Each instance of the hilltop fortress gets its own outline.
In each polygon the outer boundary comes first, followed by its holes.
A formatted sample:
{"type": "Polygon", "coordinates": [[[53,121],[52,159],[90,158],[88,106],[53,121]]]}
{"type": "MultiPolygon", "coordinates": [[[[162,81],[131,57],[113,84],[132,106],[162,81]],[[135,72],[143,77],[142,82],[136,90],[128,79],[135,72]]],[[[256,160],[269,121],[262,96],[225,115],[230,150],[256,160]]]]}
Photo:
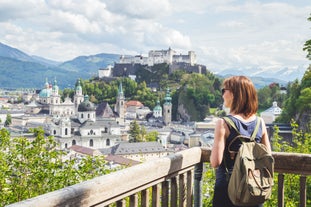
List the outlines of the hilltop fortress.
{"type": "Polygon", "coordinates": [[[138,64],[152,66],[156,64],[166,63],[170,65],[174,63],[187,63],[193,66],[196,64],[196,56],[194,51],[190,51],[189,50],[188,55],[176,54],[178,53],[170,48],[167,50],[153,50],[149,51],[148,57],[143,57],[142,55],[132,56],[127,56],[121,55],[119,63],[122,64],[138,64]]]}
{"type": "Polygon", "coordinates": [[[149,51],[148,56],[149,57],[145,57],[141,55],[129,56],[121,55],[118,63],[115,63],[114,67],[108,67],[104,69],[100,69],[98,72],[99,74],[99,78],[114,76],[113,77],[135,76],[137,70],[143,66],[146,68],[151,67],[157,64],[161,64],[165,63],[169,65],[169,74],[177,70],[184,70],[191,73],[199,73],[206,74],[207,72],[206,66],[197,64],[196,55],[194,51],[188,51],[187,55],[182,54],[178,54],[174,49],[168,48],[168,50],[153,50],[149,51]]]}

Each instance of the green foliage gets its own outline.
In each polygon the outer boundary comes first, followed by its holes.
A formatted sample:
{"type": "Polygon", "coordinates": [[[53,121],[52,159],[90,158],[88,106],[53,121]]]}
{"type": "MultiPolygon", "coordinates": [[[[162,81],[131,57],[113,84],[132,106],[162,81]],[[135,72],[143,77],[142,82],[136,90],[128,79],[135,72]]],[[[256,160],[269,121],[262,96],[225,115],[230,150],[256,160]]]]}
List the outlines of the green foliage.
{"type": "Polygon", "coordinates": [[[149,142],[153,142],[157,141],[159,134],[159,132],[157,131],[152,131],[146,134],[146,141],[149,142]]]}
{"type": "MultiPolygon", "coordinates": [[[[272,145],[273,151],[281,152],[287,152],[311,154],[311,134],[302,131],[294,121],[292,121],[293,135],[292,144],[291,144],[283,140],[283,138],[278,134],[280,130],[276,127],[274,127],[274,132],[272,140],[272,145]]],[[[285,187],[284,196],[285,206],[299,206],[299,196],[300,184],[299,180],[300,176],[292,174],[285,174],[284,189],[285,187]]],[[[273,190],[273,194],[271,200],[267,202],[267,206],[277,206],[277,194],[278,190],[277,179],[277,173],[274,177],[275,185],[273,190]]],[[[311,192],[311,178],[310,175],[307,179],[307,192],[311,192]]],[[[311,195],[307,193],[307,206],[311,206],[311,195]]]]}
{"type": "Polygon", "coordinates": [[[141,130],[139,125],[135,119],[134,122],[133,120],[130,124],[130,127],[129,134],[131,138],[130,137],[130,142],[139,142],[140,140],[139,141],[140,136],[140,132],[141,130]]]}
{"type": "Polygon", "coordinates": [[[110,171],[105,168],[105,162],[103,157],[88,157],[84,158],[80,161],[73,159],[63,161],[62,159],[65,154],[64,152],[57,149],[58,146],[53,137],[45,137],[43,129],[34,129],[33,132],[36,136],[32,141],[24,137],[11,138],[9,132],[5,129],[0,130],[0,206],[1,206],[20,201],[75,184],[97,176],[109,173],[110,171]]]}
{"type": "Polygon", "coordinates": [[[203,183],[202,194],[203,198],[202,202],[204,207],[212,207],[212,201],[214,194],[214,187],[216,178],[215,171],[213,168],[211,168],[209,163],[207,163],[204,168],[203,177],[203,183]]]}
{"type": "Polygon", "coordinates": [[[195,73],[193,74],[184,74],[180,82],[181,86],[177,92],[179,94],[178,105],[183,104],[183,105],[192,117],[191,118],[192,121],[200,121],[204,119],[206,115],[210,114],[210,107],[218,107],[222,102],[221,98],[220,89],[213,87],[216,86],[220,86],[219,80],[213,76],[205,75],[195,73]]]}
{"type": "Polygon", "coordinates": [[[277,102],[279,107],[282,107],[283,103],[287,97],[287,95],[281,93],[280,88],[278,84],[271,84],[270,86],[266,86],[258,90],[258,108],[261,109],[266,109],[272,106],[272,104],[275,100],[277,102]]]}
{"type": "Polygon", "coordinates": [[[7,126],[11,125],[12,121],[11,113],[10,115],[8,112],[5,122],[5,126],[7,126]]]}
{"type": "Polygon", "coordinates": [[[131,139],[130,137],[130,142],[148,142],[157,141],[158,136],[158,132],[156,131],[152,131],[148,133],[147,132],[145,127],[138,124],[136,120],[135,120],[130,123],[130,128],[129,132],[131,139]]]}
{"type": "Polygon", "coordinates": [[[150,83],[160,83],[161,81],[161,80],[165,79],[167,80],[169,72],[169,65],[165,63],[161,64],[157,64],[151,67],[145,66],[140,66],[142,67],[138,69],[136,73],[136,79],[138,83],[145,82],[149,84],[150,83]],[[162,78],[165,77],[167,78],[162,78]]]}
{"type": "MultiPolygon", "coordinates": [[[[311,59],[311,39],[309,40],[307,40],[304,45],[303,50],[306,51],[307,51],[307,56],[306,56],[310,61],[311,59]]],[[[308,21],[311,21],[311,13],[310,16],[308,19],[308,21]]]]}

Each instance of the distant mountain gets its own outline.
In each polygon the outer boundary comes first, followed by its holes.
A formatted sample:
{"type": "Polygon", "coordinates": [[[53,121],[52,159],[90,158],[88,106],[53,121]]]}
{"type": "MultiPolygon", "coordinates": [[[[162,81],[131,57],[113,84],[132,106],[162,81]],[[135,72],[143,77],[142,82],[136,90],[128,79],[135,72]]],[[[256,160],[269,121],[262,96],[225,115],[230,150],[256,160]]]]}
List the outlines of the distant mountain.
{"type": "Polygon", "coordinates": [[[92,76],[93,75],[98,73],[98,69],[102,68],[106,68],[109,65],[114,65],[114,63],[119,61],[120,55],[116,54],[110,54],[103,53],[94,55],[86,56],[80,56],[69,61],[67,61],[59,65],[59,67],[69,71],[80,72],[85,73],[92,76]]]}
{"type": "Polygon", "coordinates": [[[47,77],[51,84],[55,78],[56,79],[60,88],[67,88],[65,87],[73,88],[77,78],[88,79],[97,74],[100,68],[106,67],[110,64],[112,64],[119,59],[120,55],[114,54],[104,54],[104,53],[88,56],[81,56],[69,61],[63,62],[59,62],[36,56],[30,56],[23,52],[15,48],[0,43],[0,88],[36,88],[41,89],[44,85],[46,79],[47,77]]]}
{"type": "Polygon", "coordinates": [[[4,57],[0,57],[0,88],[43,88],[44,84],[47,77],[50,83],[56,78],[60,87],[69,87],[75,84],[76,80],[81,77],[79,73],[70,73],[61,68],[46,66],[38,63],[18,60],[16,59],[4,57]]]}
{"type": "Polygon", "coordinates": [[[260,79],[261,77],[261,81],[267,82],[268,81],[272,81],[277,82],[282,84],[286,84],[289,82],[296,80],[296,79],[301,80],[306,70],[305,66],[301,66],[297,68],[278,68],[280,69],[272,68],[274,69],[268,68],[262,68],[258,67],[248,68],[232,68],[219,71],[216,72],[217,75],[225,76],[236,75],[243,75],[254,78],[257,77],[256,79],[260,79]]]}
{"type": "Polygon", "coordinates": [[[34,59],[30,56],[23,52],[15,48],[13,48],[4,44],[3,45],[0,41],[0,56],[2,57],[6,57],[22,61],[33,62],[34,62],[34,59]]]}
{"type": "Polygon", "coordinates": [[[55,61],[53,60],[46,59],[42,57],[36,56],[31,56],[35,62],[42,63],[40,64],[51,66],[57,66],[61,64],[62,62],[55,61]]]}

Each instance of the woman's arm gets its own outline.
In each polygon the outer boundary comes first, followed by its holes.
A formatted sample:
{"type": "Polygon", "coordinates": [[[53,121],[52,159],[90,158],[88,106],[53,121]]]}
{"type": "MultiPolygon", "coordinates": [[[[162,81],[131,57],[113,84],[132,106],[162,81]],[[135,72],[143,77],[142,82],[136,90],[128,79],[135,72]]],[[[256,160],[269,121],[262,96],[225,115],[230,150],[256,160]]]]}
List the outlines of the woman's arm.
{"type": "Polygon", "coordinates": [[[225,146],[225,137],[229,130],[227,125],[223,119],[219,119],[216,123],[214,135],[214,141],[211,153],[210,159],[210,163],[213,168],[217,168],[221,163],[223,158],[223,154],[225,146]]]}

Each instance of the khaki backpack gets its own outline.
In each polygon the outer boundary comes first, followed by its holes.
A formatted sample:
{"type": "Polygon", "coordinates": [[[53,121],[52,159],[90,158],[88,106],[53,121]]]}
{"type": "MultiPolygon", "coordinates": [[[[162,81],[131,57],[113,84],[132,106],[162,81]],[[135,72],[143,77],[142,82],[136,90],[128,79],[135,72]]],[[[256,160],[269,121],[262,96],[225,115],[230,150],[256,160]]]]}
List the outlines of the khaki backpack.
{"type": "MultiPolygon", "coordinates": [[[[271,154],[267,150],[266,146],[263,144],[255,142],[255,137],[258,131],[261,121],[257,116],[257,123],[251,138],[240,134],[234,122],[228,117],[223,117],[229,127],[232,127],[236,131],[238,135],[229,143],[228,148],[230,154],[236,153],[235,161],[231,176],[230,175],[228,186],[228,195],[230,199],[234,205],[243,206],[248,206],[255,205],[263,203],[270,198],[272,191],[273,183],[274,163],[274,159],[271,154]],[[242,142],[241,146],[237,152],[231,151],[230,147],[233,142],[237,140],[238,139],[242,142]]],[[[228,173],[228,169],[225,162],[224,163],[228,173]]]]}

